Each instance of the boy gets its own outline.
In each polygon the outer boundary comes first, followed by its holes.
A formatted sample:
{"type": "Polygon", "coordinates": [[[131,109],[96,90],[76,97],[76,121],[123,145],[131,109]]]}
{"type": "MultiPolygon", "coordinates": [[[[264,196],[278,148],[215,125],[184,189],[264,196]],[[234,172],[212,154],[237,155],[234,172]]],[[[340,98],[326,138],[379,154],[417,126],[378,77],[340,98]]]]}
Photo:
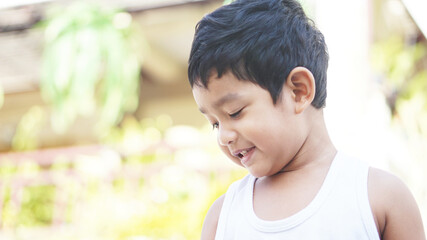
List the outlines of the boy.
{"type": "Polygon", "coordinates": [[[299,3],[293,0],[239,0],[220,8],[205,17],[198,23],[189,60],[189,78],[195,100],[200,110],[218,132],[218,142],[221,149],[231,160],[249,171],[249,175],[231,185],[226,194],[217,199],[206,216],[202,232],[202,239],[234,239],[238,240],[289,239],[425,239],[421,217],[415,201],[405,185],[395,177],[378,169],[372,168],[337,151],[330,140],[325,126],[322,109],[326,98],[326,75],[328,56],[323,36],[306,16],[299,3]]]}

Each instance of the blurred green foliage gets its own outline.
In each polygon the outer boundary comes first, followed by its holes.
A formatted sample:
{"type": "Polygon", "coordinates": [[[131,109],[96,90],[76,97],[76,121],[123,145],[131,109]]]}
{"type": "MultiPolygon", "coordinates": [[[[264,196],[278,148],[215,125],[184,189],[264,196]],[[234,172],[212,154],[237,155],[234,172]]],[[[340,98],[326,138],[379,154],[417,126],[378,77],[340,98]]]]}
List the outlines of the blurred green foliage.
{"type": "Polygon", "coordinates": [[[382,87],[387,99],[387,103],[390,108],[394,118],[400,121],[406,131],[410,132],[419,133],[427,138],[427,45],[425,41],[413,42],[406,42],[405,39],[399,36],[392,36],[386,40],[378,42],[373,49],[373,62],[374,68],[383,74],[382,87]]]}
{"type": "Polygon", "coordinates": [[[52,223],[53,217],[53,213],[55,197],[55,193],[56,187],[47,185],[49,186],[40,186],[26,187],[23,192],[21,207],[18,215],[17,216],[17,220],[18,226],[28,226],[49,225],[52,223]]]}
{"type": "Polygon", "coordinates": [[[59,132],[64,132],[73,122],[78,115],[87,116],[100,109],[99,118],[101,128],[109,127],[119,122],[125,112],[135,110],[138,104],[138,97],[141,50],[144,42],[133,23],[131,15],[125,12],[108,9],[89,3],[81,1],[64,8],[52,9],[46,20],[42,24],[45,28],[45,37],[41,90],[44,97],[51,105],[53,109],[52,123],[53,129],[59,132]]]}
{"type": "Polygon", "coordinates": [[[41,129],[42,125],[46,118],[46,113],[42,107],[36,105],[31,107],[22,117],[16,128],[16,131],[12,140],[12,149],[16,151],[35,150],[38,146],[38,139],[39,129],[41,129]]]}
{"type": "MultiPolygon", "coordinates": [[[[51,240],[56,239],[66,240],[91,239],[122,240],[145,239],[199,239],[204,218],[210,206],[220,195],[224,194],[231,182],[243,177],[246,173],[243,169],[229,167],[224,159],[217,160],[222,155],[215,144],[215,136],[208,126],[201,129],[185,126],[174,126],[169,116],[160,116],[154,119],[138,120],[129,115],[103,139],[108,148],[92,155],[77,155],[70,159],[62,155],[51,161],[55,164],[40,166],[30,159],[18,164],[0,155],[1,199],[3,203],[1,229],[20,229],[27,232],[35,239],[51,240]],[[49,234],[30,232],[35,226],[50,227],[49,234]],[[18,195],[13,184],[20,179],[25,181],[22,189],[18,195]],[[220,161],[224,160],[225,165],[212,167],[213,159],[220,161]],[[192,141],[185,140],[189,135],[192,141]],[[208,156],[211,160],[204,158],[208,156]]],[[[16,234],[10,239],[25,239],[16,234]]]]}

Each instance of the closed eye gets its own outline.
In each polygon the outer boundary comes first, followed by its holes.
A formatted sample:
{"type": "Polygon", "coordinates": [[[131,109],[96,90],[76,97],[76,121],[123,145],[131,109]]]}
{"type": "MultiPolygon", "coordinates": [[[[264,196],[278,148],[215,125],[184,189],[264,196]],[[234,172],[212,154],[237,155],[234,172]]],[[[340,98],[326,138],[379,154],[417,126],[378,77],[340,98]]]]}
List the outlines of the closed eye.
{"type": "Polygon", "coordinates": [[[240,114],[243,109],[243,108],[234,113],[228,115],[232,118],[237,118],[240,114]]]}

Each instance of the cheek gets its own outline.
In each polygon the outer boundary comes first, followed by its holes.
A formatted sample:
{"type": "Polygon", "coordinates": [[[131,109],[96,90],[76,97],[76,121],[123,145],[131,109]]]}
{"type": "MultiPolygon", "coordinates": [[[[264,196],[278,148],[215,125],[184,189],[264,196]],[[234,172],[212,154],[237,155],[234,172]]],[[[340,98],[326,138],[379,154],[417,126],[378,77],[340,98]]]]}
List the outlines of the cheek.
{"type": "Polygon", "coordinates": [[[295,143],[299,139],[295,139],[294,131],[294,127],[289,120],[279,116],[271,114],[264,119],[259,119],[258,123],[256,128],[252,128],[250,132],[247,133],[252,136],[248,136],[253,142],[262,152],[267,153],[272,156],[281,156],[289,151],[293,151],[295,143]],[[258,124],[261,122],[262,124],[258,124]]]}

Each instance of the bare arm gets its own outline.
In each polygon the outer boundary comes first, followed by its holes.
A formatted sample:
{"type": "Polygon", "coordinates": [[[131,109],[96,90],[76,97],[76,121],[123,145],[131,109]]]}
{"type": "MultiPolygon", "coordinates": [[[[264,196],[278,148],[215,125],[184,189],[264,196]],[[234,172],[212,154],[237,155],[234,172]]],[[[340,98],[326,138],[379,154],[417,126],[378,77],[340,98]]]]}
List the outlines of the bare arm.
{"type": "Polygon", "coordinates": [[[368,186],[369,199],[371,206],[379,232],[380,238],[384,240],[413,239],[411,240],[426,240],[421,216],[415,200],[406,185],[398,178],[388,173],[378,169],[371,168],[369,173],[368,186]]]}
{"type": "Polygon", "coordinates": [[[212,205],[209,210],[205,218],[202,230],[201,239],[202,240],[214,240],[215,238],[218,221],[221,209],[223,204],[224,198],[225,195],[223,195],[217,199],[212,205]]]}

